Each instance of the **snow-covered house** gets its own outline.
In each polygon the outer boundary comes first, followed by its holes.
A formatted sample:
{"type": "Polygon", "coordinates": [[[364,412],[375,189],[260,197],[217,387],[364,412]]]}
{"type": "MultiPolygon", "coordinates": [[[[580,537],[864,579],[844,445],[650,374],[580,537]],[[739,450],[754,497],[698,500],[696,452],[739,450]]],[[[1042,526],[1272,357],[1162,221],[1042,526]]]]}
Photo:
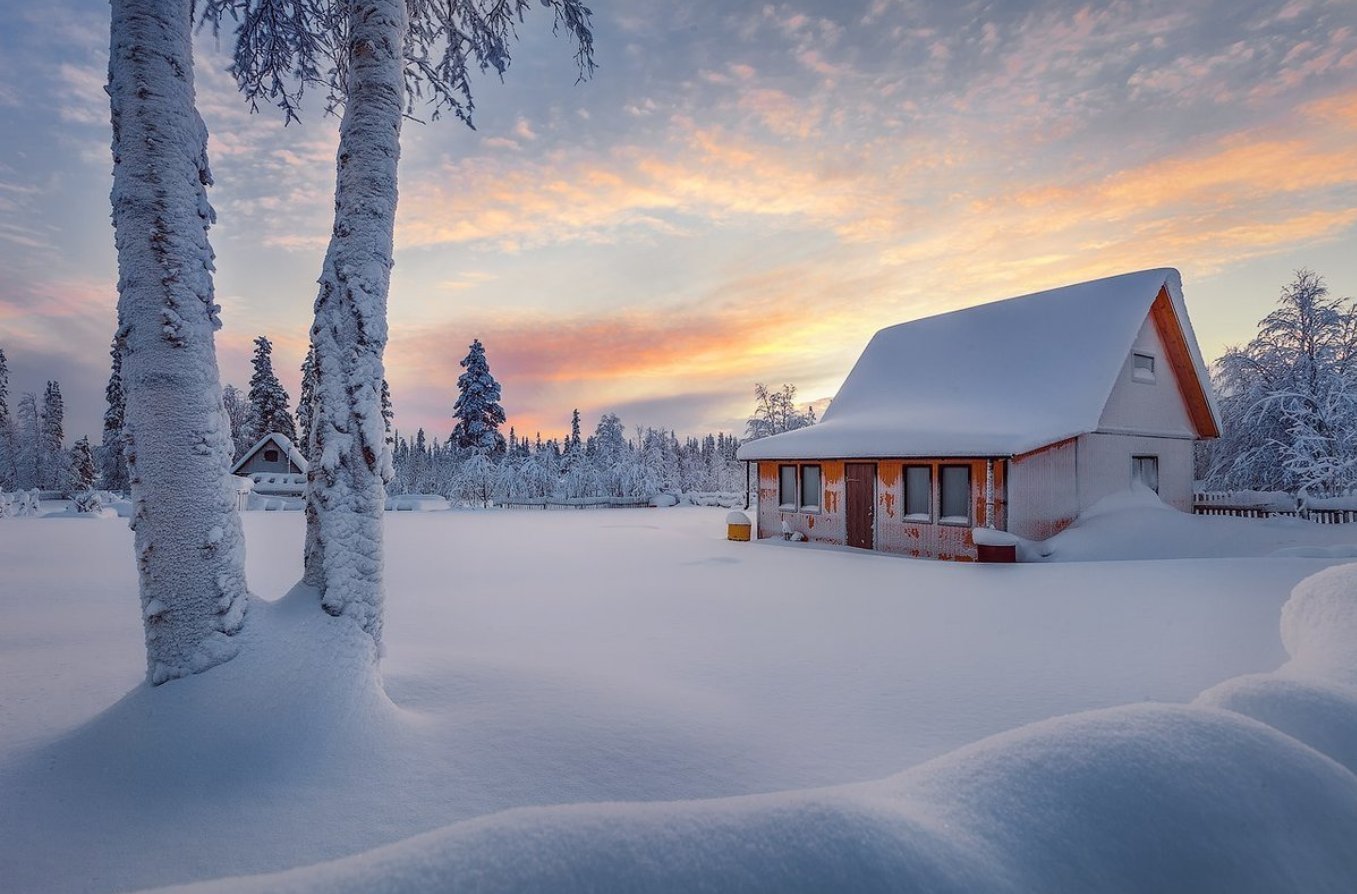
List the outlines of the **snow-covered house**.
{"type": "Polygon", "coordinates": [[[1044,539],[1060,531],[1093,502],[1140,481],[1177,509],[1191,511],[1194,440],[1219,436],[1220,422],[1206,369],[1184,305],[1178,271],[1166,268],[1131,273],[977,306],[882,329],[872,338],[819,424],[744,444],[738,458],[758,463],[759,536],[777,536],[787,527],[813,540],[912,555],[956,559],[976,558],[973,527],[992,527],[1031,539],[1044,539]]]}
{"type": "Polygon", "coordinates": [[[304,492],[308,463],[302,453],[286,436],[276,433],[268,433],[242,455],[231,469],[232,474],[251,479],[254,493],[277,496],[301,496],[304,492]]]}

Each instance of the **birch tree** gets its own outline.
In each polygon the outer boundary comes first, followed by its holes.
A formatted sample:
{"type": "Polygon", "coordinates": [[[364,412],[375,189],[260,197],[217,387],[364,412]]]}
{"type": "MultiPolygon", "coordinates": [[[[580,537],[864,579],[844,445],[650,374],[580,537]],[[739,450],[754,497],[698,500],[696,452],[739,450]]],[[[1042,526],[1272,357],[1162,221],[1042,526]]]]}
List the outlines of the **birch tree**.
{"type": "MultiPolygon", "coordinates": [[[[531,4],[523,0],[205,0],[204,19],[216,31],[227,17],[236,23],[232,72],[252,108],[262,101],[275,104],[289,121],[297,116],[305,89],[323,89],[328,110],[341,110],[333,229],[321,272],[311,335],[315,375],[311,406],[304,577],[329,615],[350,617],[380,645],[383,599],[382,517],[391,465],[380,401],[387,334],[386,307],[393,256],[401,127],[418,104],[428,103],[434,118],[448,111],[470,125],[474,108],[470,81],[475,71],[505,73],[516,27],[531,4]]],[[[553,11],[556,26],[574,39],[581,78],[593,70],[589,10],[578,0],[538,0],[553,11]]]]}
{"type": "Polygon", "coordinates": [[[208,669],[236,654],[247,605],[243,538],[228,478],[232,449],[223,409],[213,336],[220,324],[212,280],[214,255],[207,236],[215,215],[205,191],[212,181],[206,154],[207,131],[195,107],[192,46],[193,6],[190,0],[112,0],[109,76],[113,166],[112,213],[119,270],[118,329],[125,400],[124,441],[134,507],[132,525],[148,659],[148,678],[154,684],[208,669]]]}

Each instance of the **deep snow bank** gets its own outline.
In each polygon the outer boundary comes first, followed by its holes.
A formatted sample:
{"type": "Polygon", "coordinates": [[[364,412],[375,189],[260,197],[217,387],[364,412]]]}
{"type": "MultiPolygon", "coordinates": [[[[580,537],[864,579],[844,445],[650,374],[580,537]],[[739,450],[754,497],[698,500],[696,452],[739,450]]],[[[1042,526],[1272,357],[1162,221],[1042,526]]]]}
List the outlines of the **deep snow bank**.
{"type": "Polygon", "coordinates": [[[1325,571],[1299,584],[1282,612],[1282,633],[1291,660],[1274,674],[1238,678],[1209,690],[1192,706],[1140,705],[1069,715],[997,735],[890,778],[866,784],[720,800],[519,809],[459,824],[353,857],[270,875],[227,879],[175,889],[185,891],[353,892],[651,890],[1222,891],[1352,891],[1357,882],[1357,777],[1351,770],[1357,750],[1357,564],[1325,571]]]}

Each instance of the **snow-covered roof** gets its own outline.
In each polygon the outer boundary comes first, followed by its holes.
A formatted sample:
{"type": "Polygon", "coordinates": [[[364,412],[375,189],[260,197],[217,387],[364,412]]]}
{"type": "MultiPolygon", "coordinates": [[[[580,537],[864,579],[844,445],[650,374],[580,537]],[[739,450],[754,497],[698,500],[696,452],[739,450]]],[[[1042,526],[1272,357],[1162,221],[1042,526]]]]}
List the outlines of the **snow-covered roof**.
{"type": "Polygon", "coordinates": [[[995,302],[888,327],[875,334],[817,425],[746,443],[737,454],[743,460],[919,456],[1014,456],[1094,430],[1140,330],[1161,292],[1167,295],[1195,376],[1183,375],[1183,389],[1193,389],[1208,430],[1220,425],[1206,370],[1183,301],[1179,272],[1170,267],[1125,274],[995,302]]]}
{"type": "Polygon", "coordinates": [[[307,461],[299,449],[285,436],[278,433],[270,432],[262,437],[250,448],[243,455],[232,467],[231,473],[236,474],[252,458],[270,442],[282,450],[293,464],[303,473],[307,472],[309,466],[307,461]]]}

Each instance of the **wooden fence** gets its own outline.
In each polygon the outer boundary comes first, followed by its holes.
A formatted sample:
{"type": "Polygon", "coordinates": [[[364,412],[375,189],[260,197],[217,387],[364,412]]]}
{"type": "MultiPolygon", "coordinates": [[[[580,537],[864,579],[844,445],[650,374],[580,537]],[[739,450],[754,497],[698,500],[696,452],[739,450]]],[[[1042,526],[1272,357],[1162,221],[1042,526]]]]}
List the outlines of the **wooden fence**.
{"type": "Polygon", "coordinates": [[[1342,491],[1323,495],[1310,494],[1304,499],[1294,495],[1282,493],[1242,492],[1194,492],[1194,514],[1198,515],[1255,518],[1296,518],[1319,524],[1342,524],[1357,523],[1357,508],[1349,508],[1349,502],[1357,506],[1357,501],[1344,500],[1341,506],[1332,508],[1324,506],[1324,502],[1357,496],[1357,488],[1347,488],[1342,491]]]}

